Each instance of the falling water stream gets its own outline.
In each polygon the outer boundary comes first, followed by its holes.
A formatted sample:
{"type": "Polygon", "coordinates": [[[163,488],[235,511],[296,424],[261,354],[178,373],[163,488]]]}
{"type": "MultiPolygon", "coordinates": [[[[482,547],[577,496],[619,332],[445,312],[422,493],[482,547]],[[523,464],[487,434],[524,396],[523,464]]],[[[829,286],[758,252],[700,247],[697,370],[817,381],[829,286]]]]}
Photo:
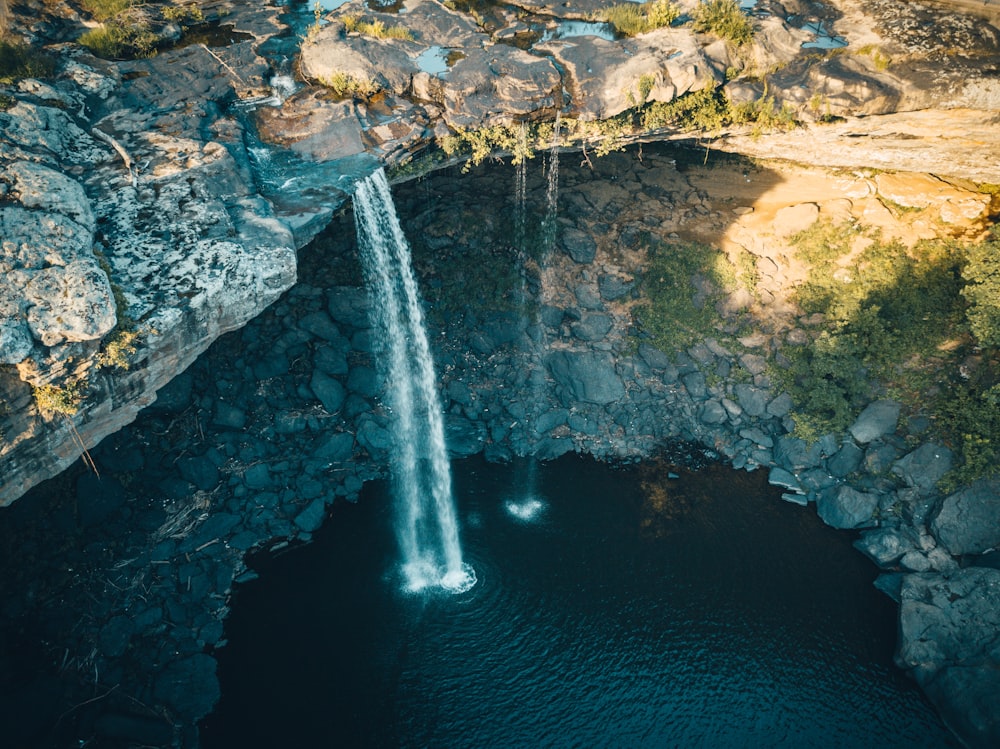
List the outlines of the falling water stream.
{"type": "Polygon", "coordinates": [[[476,584],[472,568],[463,563],[451,487],[451,479],[440,404],[437,396],[434,370],[408,244],[398,220],[385,172],[380,169],[358,184],[354,197],[355,224],[366,286],[372,298],[370,308],[379,356],[379,367],[385,374],[395,447],[391,469],[398,507],[396,531],[402,557],[406,589],[416,592],[434,586],[461,593],[476,584]]]}

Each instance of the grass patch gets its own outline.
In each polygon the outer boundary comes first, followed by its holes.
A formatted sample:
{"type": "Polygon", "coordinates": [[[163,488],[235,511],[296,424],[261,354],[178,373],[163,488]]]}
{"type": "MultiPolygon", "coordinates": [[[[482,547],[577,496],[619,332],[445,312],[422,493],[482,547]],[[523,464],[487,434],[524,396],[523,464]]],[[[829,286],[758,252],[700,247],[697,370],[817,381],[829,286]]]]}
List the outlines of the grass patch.
{"type": "Polygon", "coordinates": [[[319,76],[318,82],[330,90],[335,97],[342,99],[352,98],[357,99],[370,99],[381,91],[381,86],[375,81],[371,79],[362,79],[345,72],[338,71],[326,76],[319,76]]]}
{"type": "Polygon", "coordinates": [[[370,21],[358,15],[345,15],[340,19],[348,33],[357,33],[362,35],[380,39],[399,39],[412,41],[414,37],[411,31],[405,27],[396,25],[390,26],[380,19],[370,21]]]}
{"type": "Polygon", "coordinates": [[[141,23],[134,25],[117,21],[109,21],[103,26],[89,30],[78,38],[78,42],[96,56],[108,60],[148,57],[155,53],[158,39],[147,24],[141,23]]]}
{"type": "Polygon", "coordinates": [[[692,16],[692,26],[696,32],[711,33],[738,46],[749,44],[753,40],[754,30],[750,20],[743,12],[736,0],[704,0],[695,9],[692,16]]]}
{"type": "Polygon", "coordinates": [[[657,348],[667,352],[680,350],[703,338],[716,328],[721,320],[715,304],[724,293],[734,290],[738,285],[737,270],[721,250],[698,243],[669,244],[657,243],[648,248],[648,264],[642,275],[640,286],[641,300],[634,314],[639,328],[657,348]]]}
{"type": "Polygon", "coordinates": [[[668,0],[652,0],[640,4],[628,2],[595,11],[591,15],[592,20],[609,23],[613,26],[617,34],[624,36],[631,36],[670,26],[680,15],[680,9],[668,0]]]}
{"type": "Polygon", "coordinates": [[[49,78],[55,73],[55,60],[49,55],[22,42],[0,40],[0,83],[9,84],[17,80],[25,78],[49,78]]]}

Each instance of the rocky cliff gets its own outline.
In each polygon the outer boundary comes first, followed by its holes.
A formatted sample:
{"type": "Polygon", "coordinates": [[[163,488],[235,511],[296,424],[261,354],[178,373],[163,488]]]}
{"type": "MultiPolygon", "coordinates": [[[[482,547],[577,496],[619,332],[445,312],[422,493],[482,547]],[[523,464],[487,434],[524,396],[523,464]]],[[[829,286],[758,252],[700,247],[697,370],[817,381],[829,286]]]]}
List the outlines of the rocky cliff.
{"type": "MultiPolygon", "coordinates": [[[[524,153],[550,142],[553,128],[534,131],[542,141],[518,142],[516,124],[561,121],[560,145],[578,147],[602,181],[578,180],[567,197],[573,217],[559,226],[558,261],[524,282],[545,296],[537,323],[522,329],[465,319],[453,332],[473,352],[446,351],[445,383],[456,449],[551,456],[573,448],[608,456],[644,455],[663,439],[694,439],[742,467],[765,466],[794,501],[813,502],[829,524],[862,530],[861,549],[895,574],[881,582],[901,603],[901,659],[963,735],[986,742],[996,737],[995,574],[985,567],[960,565],[994,547],[996,491],[988,481],[944,498],[934,487],[948,453],[898,422],[899,402],[881,399],[842,436],[812,451],[789,436],[788,402],[763,371],[764,356],[810,339],[789,294],[804,272],[788,252],[786,236],[827,216],[866,222],[893,231],[908,209],[921,213],[901,229],[902,240],[975,234],[996,215],[996,206],[979,185],[1000,175],[998,40],[990,3],[966,16],[965,5],[923,6],[900,2],[758,3],[751,14],[755,40],[738,44],[692,26],[693,3],[669,26],[623,38],[589,16],[606,3],[495,5],[477,16],[425,0],[411,0],[401,15],[350,3],[302,27],[301,90],[247,115],[269,95],[273,61],[261,56],[261,45],[283,31],[276,8],[204,3],[204,18],[231,26],[224,42],[167,43],[154,58],[103,62],[72,44],[82,19],[63,3],[39,3],[32,18],[14,13],[14,28],[38,45],[49,40],[57,71],[46,79],[20,77],[0,89],[0,226],[4,227],[0,297],[0,505],[9,503],[126,424],[223,332],[242,326],[296,282],[296,250],[322,227],[349,190],[352,177],[379,162],[402,166],[451,137],[464,157],[483,158],[495,149],[524,153]],[[755,309],[767,323],[736,352],[712,339],[665,356],[648,346],[634,353],[625,345],[638,239],[645,231],[717,242],[726,252],[753,254],[761,275],[757,298],[727,298],[729,310],[755,309]],[[659,162],[656,172],[592,154],[616,149],[631,139],[682,138],[741,153],[841,169],[833,187],[805,172],[745,168],[701,182],[659,162]],[[497,400],[503,392],[529,393],[529,372],[539,372],[545,396],[497,400]],[[630,213],[648,199],[672,209],[659,218],[630,213]],[[511,356],[512,332],[542,347],[511,356]],[[270,143],[254,157],[255,129],[270,143]],[[862,465],[869,479],[848,480],[862,465]]],[[[225,537],[227,552],[315,530],[333,496],[351,495],[372,471],[351,466],[386,449],[372,369],[339,327],[364,341],[362,299],[302,288],[310,315],[253,331],[281,338],[279,349],[251,339],[259,363],[229,352],[265,392],[273,377],[297,371],[304,342],[315,348],[315,372],[260,424],[264,438],[240,442],[253,415],[221,398],[196,403],[227,434],[225,451],[185,455],[177,429],[203,430],[186,402],[160,425],[178,445],[181,478],[154,487],[176,501],[169,518],[150,508],[158,554],[135,557],[151,565],[187,558],[187,592],[177,618],[195,634],[183,641],[184,663],[150,678],[149,690],[181,716],[201,715],[210,705],[184,703],[184,678],[214,678],[201,650],[221,636],[217,621],[240,554],[200,559],[205,547],[225,537]],[[294,491],[279,491],[277,448],[343,411],[294,491]],[[247,493],[260,493],[281,510],[242,507],[247,493]],[[233,493],[211,504],[222,474],[233,493]],[[328,492],[318,476],[347,475],[328,492]],[[185,541],[172,534],[191,518],[185,541]]],[[[91,623],[88,632],[112,644],[159,636],[159,619],[145,632],[130,627],[128,606],[91,623]]],[[[173,601],[184,581],[167,577],[157,583],[173,601]]],[[[424,226],[429,242],[463,232],[424,226]]],[[[475,236],[463,236],[464,246],[489,252],[475,236]]],[[[219,394],[243,392],[222,376],[219,394]]],[[[96,463],[115,463],[109,446],[96,463]]]]}

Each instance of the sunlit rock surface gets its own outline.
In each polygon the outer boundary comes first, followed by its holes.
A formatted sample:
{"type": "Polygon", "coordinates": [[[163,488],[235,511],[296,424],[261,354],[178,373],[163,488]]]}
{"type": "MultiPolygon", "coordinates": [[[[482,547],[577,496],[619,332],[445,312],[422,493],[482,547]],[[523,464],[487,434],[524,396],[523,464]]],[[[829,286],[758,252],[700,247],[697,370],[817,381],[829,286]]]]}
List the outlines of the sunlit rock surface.
{"type": "Polygon", "coordinates": [[[86,448],[123,426],[222,332],[242,326],[291,285],[296,278],[295,239],[257,192],[245,149],[243,127],[218,106],[236,92],[265,91],[266,66],[247,42],[227,47],[224,54],[241,69],[238,76],[219,72],[221,56],[200,45],[163,53],[155,58],[116,66],[82,55],[61,62],[63,74],[50,85],[27,82],[15,93],[15,104],[0,112],[3,250],[0,256],[0,364],[0,393],[3,399],[0,486],[0,505],[9,503],[34,484],[67,466],[86,448]],[[80,394],[76,413],[42,413],[34,404],[31,391],[45,384],[80,394]],[[138,332],[139,345],[128,361],[102,364],[99,356],[119,329],[138,332]]]}

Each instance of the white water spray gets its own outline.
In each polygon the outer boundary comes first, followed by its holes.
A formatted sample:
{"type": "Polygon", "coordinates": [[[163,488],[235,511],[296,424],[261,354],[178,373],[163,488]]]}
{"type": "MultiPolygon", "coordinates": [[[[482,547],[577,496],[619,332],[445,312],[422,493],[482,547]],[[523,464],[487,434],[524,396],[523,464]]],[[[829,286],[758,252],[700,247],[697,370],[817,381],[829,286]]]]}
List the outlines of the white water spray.
{"type": "Polygon", "coordinates": [[[366,284],[371,295],[371,315],[380,348],[379,365],[385,375],[392,414],[395,447],[390,464],[398,508],[397,529],[407,589],[415,592],[430,587],[441,587],[459,593],[472,587],[476,580],[473,570],[462,561],[441,410],[435,385],[435,376],[409,246],[396,215],[391,192],[382,168],[357,185],[353,203],[356,229],[366,284]]]}

